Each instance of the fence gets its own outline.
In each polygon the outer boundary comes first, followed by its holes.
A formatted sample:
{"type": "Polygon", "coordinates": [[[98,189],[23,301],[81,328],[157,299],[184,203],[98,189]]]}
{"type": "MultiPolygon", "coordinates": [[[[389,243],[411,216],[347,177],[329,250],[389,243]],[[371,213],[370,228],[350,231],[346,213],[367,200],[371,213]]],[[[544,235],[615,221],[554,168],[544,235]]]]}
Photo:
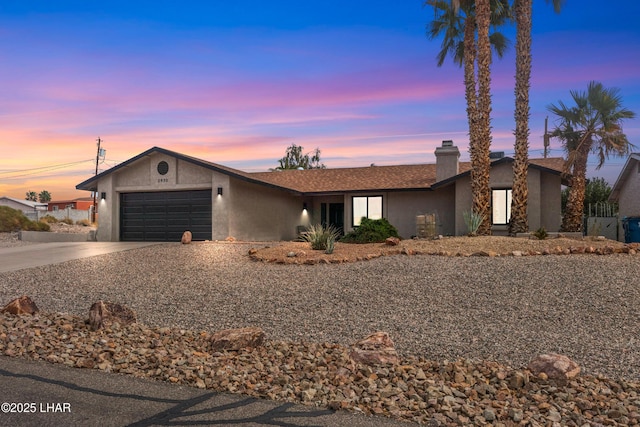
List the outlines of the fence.
{"type": "Polygon", "coordinates": [[[72,220],[75,224],[75,222],[83,220],[87,220],[91,221],[91,209],[85,210],[79,210],[71,208],[61,209],[63,210],[53,211],[38,211],[26,212],[25,216],[34,221],[37,221],[48,215],[53,217],[59,220],[63,220],[67,219],[72,220]]]}
{"type": "Polygon", "coordinates": [[[618,240],[618,205],[606,202],[598,202],[594,204],[589,203],[587,207],[587,214],[585,217],[585,234],[591,236],[603,236],[611,240],[618,240]]]}

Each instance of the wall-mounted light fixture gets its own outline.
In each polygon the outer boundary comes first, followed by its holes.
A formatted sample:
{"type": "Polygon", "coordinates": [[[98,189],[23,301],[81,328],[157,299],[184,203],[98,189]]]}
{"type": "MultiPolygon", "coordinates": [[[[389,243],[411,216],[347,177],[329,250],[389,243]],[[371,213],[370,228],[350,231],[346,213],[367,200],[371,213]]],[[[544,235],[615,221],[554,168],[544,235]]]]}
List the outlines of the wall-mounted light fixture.
{"type": "Polygon", "coordinates": [[[218,187],[217,190],[217,194],[218,196],[222,196],[223,194],[223,187],[218,187]]]}
{"type": "Polygon", "coordinates": [[[307,203],[305,202],[303,202],[303,210],[307,210],[307,203]]]}
{"type": "Polygon", "coordinates": [[[101,200],[106,200],[106,192],[101,192],[101,200]]]}

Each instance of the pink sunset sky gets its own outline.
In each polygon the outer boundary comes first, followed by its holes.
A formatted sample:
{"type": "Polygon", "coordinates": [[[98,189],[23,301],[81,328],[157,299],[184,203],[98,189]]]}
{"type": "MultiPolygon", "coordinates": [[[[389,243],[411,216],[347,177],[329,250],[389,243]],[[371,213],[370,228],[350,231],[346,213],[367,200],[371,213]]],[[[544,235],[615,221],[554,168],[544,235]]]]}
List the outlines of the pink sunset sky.
{"type": "MultiPolygon", "coordinates": [[[[87,192],[75,190],[75,185],[95,174],[96,138],[102,138],[107,157],[98,165],[101,172],[152,147],[157,146],[246,171],[264,171],[275,166],[289,144],[295,143],[310,151],[319,147],[322,160],[329,168],[435,162],[433,151],[445,139],[452,139],[462,152],[462,160],[468,160],[468,142],[462,70],[448,61],[438,69],[435,58],[441,42],[425,37],[425,26],[434,13],[419,1],[328,1],[314,7],[291,1],[263,2],[244,0],[225,5],[220,2],[134,2],[116,2],[94,7],[83,2],[10,2],[0,8],[0,196],[24,198],[26,192],[48,190],[56,200],[88,196],[87,192]]],[[[560,100],[570,104],[569,90],[584,90],[592,79],[620,89],[626,107],[640,115],[640,30],[636,23],[640,4],[631,1],[621,16],[593,1],[568,0],[559,16],[543,1],[535,1],[534,29],[530,157],[542,157],[544,120],[548,116],[551,129],[555,120],[545,107],[560,100]]],[[[493,76],[492,150],[513,154],[513,92],[515,65],[513,45],[502,60],[494,59],[493,76]]],[[[614,183],[625,159],[611,159],[603,169],[589,173],[614,183]]],[[[640,148],[640,117],[623,124],[630,141],[640,148]]],[[[552,141],[550,156],[563,156],[559,141],[552,141]]],[[[514,40],[513,27],[503,30],[514,40]]]]}

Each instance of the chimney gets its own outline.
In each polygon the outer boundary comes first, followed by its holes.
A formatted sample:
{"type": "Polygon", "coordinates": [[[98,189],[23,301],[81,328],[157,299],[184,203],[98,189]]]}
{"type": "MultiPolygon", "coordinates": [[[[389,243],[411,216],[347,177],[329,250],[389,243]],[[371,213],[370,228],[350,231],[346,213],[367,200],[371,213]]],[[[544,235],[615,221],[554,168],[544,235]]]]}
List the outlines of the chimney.
{"type": "Polygon", "coordinates": [[[436,161],[436,183],[459,174],[459,165],[458,160],[460,156],[459,149],[453,145],[453,140],[444,140],[441,147],[437,147],[435,151],[436,161]]]}

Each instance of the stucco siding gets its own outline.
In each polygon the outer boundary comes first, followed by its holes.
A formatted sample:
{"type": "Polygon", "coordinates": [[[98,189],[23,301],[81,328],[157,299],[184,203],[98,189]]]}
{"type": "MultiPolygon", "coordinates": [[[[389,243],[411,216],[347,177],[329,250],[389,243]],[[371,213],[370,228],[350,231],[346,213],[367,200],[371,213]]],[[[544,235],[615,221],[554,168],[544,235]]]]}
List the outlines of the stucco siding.
{"type": "MultiPolygon", "coordinates": [[[[540,209],[540,223],[538,227],[530,222],[530,230],[534,231],[542,226],[548,231],[559,231],[561,226],[562,219],[561,215],[561,177],[557,175],[548,174],[542,173],[540,180],[541,195],[538,197],[540,209]]],[[[535,203],[535,200],[529,203],[535,203]]]]}
{"type": "Polygon", "coordinates": [[[177,180],[176,184],[181,185],[208,184],[211,182],[211,177],[212,171],[203,168],[186,161],[178,160],[176,167],[177,171],[177,180]]]}
{"type": "Polygon", "coordinates": [[[304,222],[303,211],[303,202],[302,198],[277,190],[231,178],[229,194],[229,235],[240,240],[268,241],[291,240],[296,237],[296,227],[304,222]]]}
{"type": "Polygon", "coordinates": [[[409,238],[417,234],[416,223],[416,216],[427,214],[435,214],[436,218],[436,234],[447,235],[453,235],[455,231],[454,226],[454,222],[451,214],[455,208],[455,201],[453,192],[449,191],[418,191],[414,192],[393,192],[387,193],[387,218],[391,224],[397,228],[400,235],[404,238],[409,238]]]}
{"type": "Polygon", "coordinates": [[[625,232],[622,223],[622,219],[626,217],[636,217],[640,216],[640,162],[636,162],[632,164],[630,174],[621,187],[618,200],[619,206],[619,230],[618,232],[619,240],[624,241],[625,239],[625,232]]]}

